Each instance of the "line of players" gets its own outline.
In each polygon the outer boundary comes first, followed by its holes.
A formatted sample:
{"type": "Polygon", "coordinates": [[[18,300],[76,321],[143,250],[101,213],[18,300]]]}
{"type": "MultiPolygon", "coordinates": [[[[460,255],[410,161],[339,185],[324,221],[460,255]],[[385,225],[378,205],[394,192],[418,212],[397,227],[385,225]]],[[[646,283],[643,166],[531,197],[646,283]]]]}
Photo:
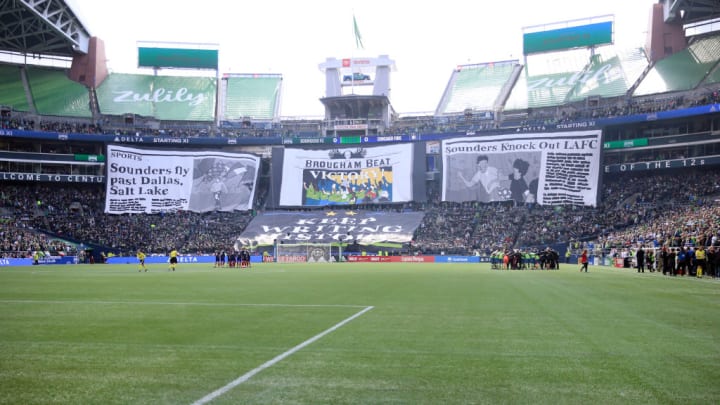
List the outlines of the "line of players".
{"type": "MultiPolygon", "coordinates": [[[[215,268],[219,268],[226,267],[226,262],[230,268],[240,267],[239,268],[251,268],[251,256],[249,250],[243,249],[240,251],[234,251],[233,253],[229,254],[223,251],[216,252],[215,257],[215,268]]],[[[146,254],[139,249],[136,254],[138,261],[138,272],[147,272],[147,268],[145,264],[146,254]]],[[[177,266],[178,258],[178,252],[174,248],[169,254],[169,264],[168,271],[175,271],[177,266]]]]}
{"type": "Polygon", "coordinates": [[[242,268],[251,268],[251,257],[250,253],[247,249],[243,249],[239,251],[234,251],[228,254],[224,251],[216,251],[215,256],[215,263],[214,268],[219,268],[228,267],[233,268],[237,267],[242,268]]]}
{"type": "Polygon", "coordinates": [[[545,270],[552,270],[559,269],[559,253],[548,246],[545,250],[540,250],[536,252],[530,251],[521,251],[517,249],[513,250],[497,250],[491,253],[491,269],[508,270],[536,269],[545,270]]]}

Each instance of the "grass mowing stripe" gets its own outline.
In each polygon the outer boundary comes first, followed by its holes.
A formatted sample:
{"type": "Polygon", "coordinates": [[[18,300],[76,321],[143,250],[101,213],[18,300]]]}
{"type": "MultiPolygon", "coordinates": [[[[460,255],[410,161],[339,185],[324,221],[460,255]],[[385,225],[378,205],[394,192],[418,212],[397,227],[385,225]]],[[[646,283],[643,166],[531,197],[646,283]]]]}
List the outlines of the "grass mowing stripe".
{"type": "Polygon", "coordinates": [[[219,303],[197,302],[171,302],[149,301],[120,301],[68,300],[21,300],[0,300],[0,303],[10,304],[14,303],[29,304],[37,303],[38,304],[69,304],[86,305],[90,304],[107,305],[121,305],[125,304],[132,305],[159,305],[182,306],[202,306],[225,307],[291,307],[305,308],[309,307],[326,308],[330,307],[343,308],[366,308],[366,305],[323,304],[290,304],[268,303],[219,303]]]}
{"type": "Polygon", "coordinates": [[[340,322],[328,329],[318,334],[281,354],[241,376],[224,386],[216,390],[195,402],[191,405],[203,405],[222,395],[232,389],[248,380],[261,371],[281,361],[296,352],[320,339],[326,335],[336,330],[367,312],[373,309],[373,306],[369,306],[340,322]]]}

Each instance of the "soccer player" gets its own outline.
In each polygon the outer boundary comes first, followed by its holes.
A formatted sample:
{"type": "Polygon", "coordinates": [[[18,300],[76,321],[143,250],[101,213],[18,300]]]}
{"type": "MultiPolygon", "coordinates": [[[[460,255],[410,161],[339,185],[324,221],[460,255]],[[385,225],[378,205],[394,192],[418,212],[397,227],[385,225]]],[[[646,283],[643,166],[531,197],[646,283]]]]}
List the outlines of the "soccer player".
{"type": "Polygon", "coordinates": [[[145,265],[145,261],[146,255],[140,250],[138,250],[136,256],[139,262],[138,265],[138,272],[144,271],[147,272],[147,269],[145,265]]]}
{"type": "Polygon", "coordinates": [[[215,263],[214,267],[216,268],[220,267],[221,263],[221,255],[220,251],[216,251],[215,254],[215,263]]]}
{"type": "Polygon", "coordinates": [[[250,254],[248,250],[247,249],[243,248],[240,253],[241,261],[241,267],[244,268],[249,268],[250,266],[250,254]]]}
{"type": "Polygon", "coordinates": [[[587,272],[588,270],[588,262],[589,264],[587,248],[582,252],[580,260],[581,266],[580,271],[583,272],[581,271],[587,272]]]}
{"type": "Polygon", "coordinates": [[[227,258],[227,253],[223,250],[221,251],[220,260],[220,267],[224,268],[226,264],[227,258]]]}
{"type": "Polygon", "coordinates": [[[232,252],[228,254],[228,267],[232,268],[236,267],[237,262],[237,258],[238,254],[237,251],[232,251],[232,252]]]}
{"type": "Polygon", "coordinates": [[[170,266],[168,270],[176,271],[177,259],[178,253],[176,249],[173,248],[171,252],[169,253],[170,261],[170,266]]]}

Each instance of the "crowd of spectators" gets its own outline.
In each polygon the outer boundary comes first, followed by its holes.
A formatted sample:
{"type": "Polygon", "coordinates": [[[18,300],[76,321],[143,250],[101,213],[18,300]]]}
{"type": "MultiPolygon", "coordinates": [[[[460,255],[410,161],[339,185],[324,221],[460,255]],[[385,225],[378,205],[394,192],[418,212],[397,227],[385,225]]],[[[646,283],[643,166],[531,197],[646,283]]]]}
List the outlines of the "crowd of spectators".
{"type": "Polygon", "coordinates": [[[607,250],[642,245],[652,247],[666,246],[671,247],[694,246],[701,245],[708,246],[718,240],[720,229],[720,185],[717,181],[719,174],[718,170],[697,170],[688,171],[688,176],[662,176],[658,175],[629,178],[628,184],[635,192],[633,200],[628,202],[635,210],[630,226],[600,235],[596,245],[607,250]],[[632,186],[638,183],[642,186],[632,186]]]}
{"type": "Polygon", "coordinates": [[[649,234],[664,234],[660,245],[665,243],[680,230],[680,241],[671,242],[678,244],[703,235],[706,242],[711,234],[720,231],[720,218],[717,199],[720,194],[720,168],[696,168],[677,170],[653,174],[644,173],[640,174],[629,173],[622,176],[607,176],[602,185],[600,202],[596,207],[566,206],[513,205],[506,203],[483,204],[474,202],[458,203],[439,202],[438,196],[432,197],[423,222],[417,232],[413,247],[420,251],[432,253],[474,253],[487,254],[495,249],[520,248],[540,248],[544,246],[580,242],[596,241],[595,246],[611,245],[608,241],[621,245],[629,245],[641,238],[648,239],[647,226],[655,230],[649,234]],[[657,221],[669,224],[658,230],[657,221]]]}
{"type": "Polygon", "coordinates": [[[720,217],[720,204],[715,203],[711,205],[691,205],[680,207],[670,215],[659,215],[633,226],[601,236],[595,245],[608,251],[614,249],[623,249],[642,246],[653,248],[658,248],[664,246],[675,248],[689,246],[717,246],[720,228],[717,221],[720,217]]]}
{"type": "MultiPolygon", "coordinates": [[[[534,247],[553,244],[595,241],[600,248],[615,249],[641,244],[681,246],[688,244],[704,244],[718,238],[718,205],[714,197],[720,193],[716,179],[720,172],[718,168],[686,169],[680,177],[675,171],[607,176],[601,189],[600,204],[596,207],[517,205],[511,203],[441,202],[438,181],[428,184],[428,203],[411,203],[400,206],[357,206],[358,209],[378,209],[423,210],[426,216],[413,237],[411,250],[418,252],[455,254],[488,253],[498,248],[517,247],[534,247]]],[[[97,244],[113,250],[130,252],[138,248],[159,254],[173,248],[187,252],[202,253],[231,249],[233,240],[253,217],[248,213],[204,213],[180,212],[157,215],[104,215],[104,185],[3,184],[0,205],[0,255],[24,255],[34,250],[70,251],[74,245],[64,244],[61,239],[97,244]]],[[[521,131],[544,130],[559,124],[664,111],[720,102],[720,90],[711,86],[700,90],[661,97],[607,99],[594,106],[584,104],[513,112],[496,115],[491,112],[468,112],[451,116],[418,115],[398,118],[385,131],[390,134],[411,134],[494,130],[500,128],[516,128],[521,131]]],[[[298,120],[264,124],[248,122],[216,126],[212,123],[158,122],[151,118],[104,117],[97,121],[56,117],[42,117],[4,110],[0,119],[0,128],[68,133],[143,136],[201,137],[206,136],[239,137],[302,136],[322,135],[323,120],[298,120]]],[[[654,151],[640,151],[635,154],[608,154],[606,163],[619,163],[628,158],[638,161],[683,158],[683,150],[666,149],[667,157],[654,151]]],[[[93,153],[92,147],[64,144],[44,153],[93,153]]],[[[14,152],[38,152],[32,142],[12,142],[14,152]]],[[[256,206],[264,207],[268,185],[261,182],[258,187],[266,191],[257,193],[256,206]]],[[[1,162],[0,171],[24,171],[14,163],[1,162]]],[[[67,173],[61,165],[54,167],[43,167],[44,173],[67,173]]]]}
{"type": "MultiPolygon", "coordinates": [[[[440,201],[439,184],[429,183],[428,202],[385,206],[357,206],[356,209],[423,210],[425,215],[409,247],[409,251],[433,254],[488,254],[495,249],[540,247],[552,245],[594,240],[596,246],[608,248],[623,247],[639,243],[668,244],[672,246],[693,243],[707,244],[720,230],[720,209],[716,199],[720,194],[720,168],[696,168],[653,174],[627,174],[606,179],[601,190],[601,202],[596,207],[519,205],[510,202],[484,203],[474,202],[456,203],[440,201]]],[[[187,253],[209,253],[219,250],[231,250],[235,240],[253,217],[251,212],[210,212],[206,213],[180,212],[151,215],[109,215],[104,213],[104,185],[76,185],[59,187],[55,184],[24,184],[4,183],[2,189],[0,208],[2,212],[2,250],[4,255],[41,249],[47,250],[52,238],[102,246],[114,251],[131,252],[139,248],[151,253],[162,254],[174,248],[187,253]]],[[[57,245],[54,250],[68,250],[67,246],[57,245]]]]}
{"type": "MultiPolygon", "coordinates": [[[[602,186],[600,202],[596,207],[582,206],[542,206],[534,204],[517,205],[511,202],[484,203],[474,202],[457,203],[440,201],[439,183],[429,182],[427,202],[384,206],[356,206],[355,209],[422,210],[425,215],[409,247],[411,252],[434,254],[488,254],[495,249],[541,247],[550,245],[594,241],[596,246],[610,248],[628,246],[639,243],[652,243],[662,245],[707,244],[720,230],[720,206],[716,200],[720,194],[720,168],[689,168],[651,174],[628,174],[606,178],[602,186]]],[[[140,248],[150,253],[162,254],[174,248],[187,253],[209,253],[219,250],[231,250],[235,240],[253,217],[252,212],[219,212],[197,213],[183,211],[163,214],[110,215],[104,213],[105,185],[75,185],[3,183],[0,205],[3,255],[17,255],[39,249],[48,250],[53,239],[98,245],[117,252],[131,252],[140,248]]],[[[268,188],[260,182],[258,196],[263,200],[268,188]]],[[[52,249],[69,250],[60,243],[52,249]]]]}
{"type": "Polygon", "coordinates": [[[230,249],[234,241],[230,235],[237,235],[245,228],[251,217],[250,213],[211,212],[203,214],[183,211],[156,215],[107,215],[103,213],[104,203],[104,185],[79,185],[60,188],[56,185],[4,184],[0,206],[2,210],[2,250],[4,255],[27,256],[34,250],[46,250],[48,238],[73,242],[75,247],[94,245],[111,251],[129,254],[140,248],[149,253],[164,254],[174,248],[187,253],[208,253],[220,248],[230,249]]]}
{"type": "MultiPolygon", "coordinates": [[[[668,211],[679,212],[677,207],[710,205],[706,198],[720,192],[714,179],[719,169],[703,168],[682,176],[664,173],[639,175],[630,173],[606,178],[598,207],[545,207],[536,205],[520,206],[504,203],[483,204],[472,202],[459,204],[440,201],[439,184],[429,183],[428,204],[407,204],[401,209],[421,209],[425,211],[425,219],[416,232],[412,248],[417,251],[439,253],[489,252],[501,246],[536,246],[588,239],[600,235],[599,245],[635,243],[639,234],[646,238],[648,233],[661,236],[664,244],[669,237],[667,228],[658,229],[658,223],[668,211]],[[690,176],[694,181],[685,181],[690,176]]],[[[4,251],[8,251],[9,227],[14,228],[11,241],[32,239],[30,229],[44,230],[59,236],[96,243],[112,249],[129,251],[135,249],[141,241],[145,250],[159,253],[173,246],[189,252],[205,252],[217,250],[219,240],[229,240],[222,235],[237,234],[247,225],[250,216],[221,213],[199,214],[184,212],[153,216],[112,216],[103,214],[104,186],[76,186],[59,188],[54,185],[10,185],[3,187],[2,204],[6,211],[3,219],[4,251]]],[[[30,120],[3,117],[2,128],[33,129],[89,133],[102,130],[102,126],[63,122],[45,122],[38,124],[30,120]]],[[[675,98],[630,105],[627,109],[603,111],[608,116],[667,108],[676,108],[691,99],[675,98]]],[[[405,127],[431,131],[437,123],[432,117],[417,118],[404,121],[405,127]]],[[[703,100],[692,99],[692,103],[720,102],[718,90],[703,95],[703,100]]],[[[24,243],[22,250],[29,247],[48,246],[48,241],[42,240],[24,243]]],[[[453,122],[443,121],[440,130],[455,129],[453,122]]],[[[258,193],[257,206],[264,206],[264,193],[258,193]]],[[[687,237],[681,232],[680,239],[687,237]]],[[[70,151],[58,150],[62,154],[70,151]]],[[[671,228],[679,229],[675,223],[671,228]]]]}
{"type": "MultiPolygon", "coordinates": [[[[391,126],[383,129],[385,134],[407,134],[487,131],[505,128],[515,128],[520,131],[542,131],[560,124],[638,114],[645,114],[720,102],[720,91],[714,87],[695,94],[661,97],[650,97],[646,99],[622,98],[593,107],[584,106],[580,107],[568,106],[558,108],[530,109],[498,115],[483,111],[437,117],[433,115],[408,116],[395,120],[391,126]]],[[[94,122],[80,120],[70,121],[61,117],[37,117],[20,113],[15,113],[2,117],[0,124],[1,129],[50,131],[63,133],[106,134],[128,136],[168,136],[181,138],[198,137],[281,137],[306,136],[314,132],[316,137],[321,135],[323,125],[321,120],[292,120],[276,123],[244,123],[238,126],[216,126],[211,123],[163,123],[161,128],[156,122],[151,124],[142,119],[128,123],[116,121],[116,117],[110,117],[94,122]]]]}
{"type": "Polygon", "coordinates": [[[510,119],[500,126],[508,127],[517,126],[519,131],[540,131],[550,128],[554,128],[560,124],[567,124],[576,122],[593,121],[602,118],[612,118],[640,114],[648,114],[716,103],[720,103],[720,90],[716,88],[709,88],[701,91],[697,94],[691,94],[673,95],[665,97],[631,98],[619,98],[594,106],[566,106],[557,108],[531,109],[519,115],[523,118],[514,121],[510,119]]]}
{"type": "Polygon", "coordinates": [[[0,221],[0,258],[22,258],[29,257],[33,252],[37,251],[50,255],[74,255],[78,253],[76,247],[61,240],[50,237],[48,235],[24,228],[25,224],[6,221],[0,221]]]}
{"type": "Polygon", "coordinates": [[[32,218],[42,210],[36,206],[37,202],[32,195],[24,192],[26,188],[2,187],[0,194],[0,258],[11,258],[28,257],[35,251],[47,252],[53,255],[61,254],[72,255],[78,253],[75,245],[67,243],[61,239],[53,237],[34,228],[32,224],[32,218]]]}
{"type": "Polygon", "coordinates": [[[473,202],[454,203],[441,201],[440,185],[436,183],[428,185],[428,203],[422,208],[425,213],[423,221],[418,228],[415,233],[411,247],[411,252],[426,254],[453,254],[462,255],[478,253],[483,253],[487,254],[501,246],[508,246],[514,243],[516,223],[519,217],[518,212],[522,211],[523,207],[516,207],[510,202],[487,203],[473,202]]]}
{"type": "MultiPolygon", "coordinates": [[[[506,202],[485,204],[474,202],[456,203],[440,202],[438,193],[431,191],[423,222],[418,229],[412,246],[415,251],[437,254],[489,254],[492,250],[512,248],[539,249],[549,245],[566,244],[596,240],[595,246],[603,246],[609,240],[621,245],[630,245],[640,237],[648,241],[649,235],[641,236],[645,228],[660,218],[670,221],[673,237],[678,229],[686,229],[679,234],[681,241],[669,242],[676,244],[686,243],[699,235],[705,235],[704,240],[711,240],[711,233],[720,231],[717,197],[720,193],[720,185],[716,180],[720,174],[720,168],[695,168],[652,174],[630,174],[605,178],[601,193],[600,203],[595,207],[522,205],[518,206],[506,202]],[[707,229],[687,229],[688,224],[703,224],[707,229]]],[[[659,244],[668,243],[668,235],[659,244]]]]}
{"type": "Polygon", "coordinates": [[[34,131],[48,131],[64,133],[95,134],[100,134],[104,133],[103,128],[98,124],[82,120],[70,121],[61,117],[47,117],[42,120],[37,120],[33,117],[29,115],[19,114],[15,114],[12,116],[3,117],[0,121],[0,128],[5,129],[34,131]]]}

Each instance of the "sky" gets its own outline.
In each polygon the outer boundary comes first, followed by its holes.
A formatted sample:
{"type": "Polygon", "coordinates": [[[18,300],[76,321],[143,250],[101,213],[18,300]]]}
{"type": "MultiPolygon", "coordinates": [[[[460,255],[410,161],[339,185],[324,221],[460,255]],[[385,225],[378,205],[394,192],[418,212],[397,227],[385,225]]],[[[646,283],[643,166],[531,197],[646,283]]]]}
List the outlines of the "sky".
{"type": "Polygon", "coordinates": [[[151,69],[137,69],[137,41],[218,44],[220,73],[274,73],[283,77],[280,117],[319,118],[325,113],[320,98],[325,97],[325,76],[318,66],[328,58],[343,59],[387,55],[396,63],[390,82],[390,101],[395,111],[403,115],[428,113],[435,110],[454,69],[460,65],[518,59],[522,62],[522,37],[523,27],[608,15],[615,15],[615,46],[623,48],[642,47],[645,43],[650,11],[656,0],[614,0],[592,1],[568,0],[516,1],[456,0],[413,2],[386,0],[365,0],[345,3],[331,0],[283,0],[249,1],[206,0],[198,1],[172,0],[66,0],[92,35],[104,40],[108,67],[111,72],[152,74],[151,69]],[[365,48],[357,49],[353,28],[353,15],[365,48]]]}

